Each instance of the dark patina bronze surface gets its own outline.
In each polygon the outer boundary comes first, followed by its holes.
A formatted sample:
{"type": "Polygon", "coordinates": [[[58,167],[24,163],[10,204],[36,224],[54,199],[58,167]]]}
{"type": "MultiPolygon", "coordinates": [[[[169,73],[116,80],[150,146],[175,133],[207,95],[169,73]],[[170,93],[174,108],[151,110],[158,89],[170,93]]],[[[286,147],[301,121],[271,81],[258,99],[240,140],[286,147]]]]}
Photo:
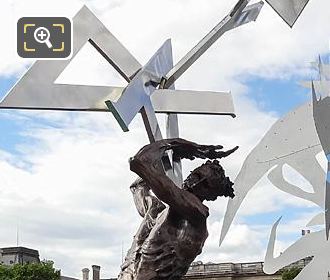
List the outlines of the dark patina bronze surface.
{"type": "Polygon", "coordinates": [[[118,280],[176,280],[185,275],[190,265],[201,252],[205,241],[208,235],[206,221],[209,214],[208,208],[203,204],[204,200],[216,200],[218,196],[234,197],[233,183],[229,180],[217,159],[225,157],[234,152],[239,147],[226,151],[221,151],[222,146],[206,145],[201,145],[182,139],[178,138],[158,141],[142,148],[130,161],[130,169],[141,177],[131,185],[131,189],[136,207],[143,220],[122,266],[118,280]],[[161,159],[168,150],[172,150],[174,157],[190,159],[201,158],[210,160],[191,172],[180,188],[175,185],[165,173],[161,159]]]}

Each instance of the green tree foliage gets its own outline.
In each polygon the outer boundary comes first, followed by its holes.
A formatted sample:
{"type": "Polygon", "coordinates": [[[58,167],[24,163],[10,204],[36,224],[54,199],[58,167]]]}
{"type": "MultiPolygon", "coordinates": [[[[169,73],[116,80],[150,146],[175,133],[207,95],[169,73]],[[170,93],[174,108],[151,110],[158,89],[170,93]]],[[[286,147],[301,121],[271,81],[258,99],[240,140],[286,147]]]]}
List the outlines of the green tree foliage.
{"type": "Polygon", "coordinates": [[[60,271],[55,269],[53,266],[53,262],[49,261],[44,261],[40,263],[36,263],[24,264],[23,265],[17,264],[13,266],[0,265],[0,280],[60,280],[60,271]]]}
{"type": "Polygon", "coordinates": [[[298,267],[293,267],[288,269],[287,269],[283,271],[282,276],[282,280],[292,280],[300,273],[302,269],[298,267]]]}

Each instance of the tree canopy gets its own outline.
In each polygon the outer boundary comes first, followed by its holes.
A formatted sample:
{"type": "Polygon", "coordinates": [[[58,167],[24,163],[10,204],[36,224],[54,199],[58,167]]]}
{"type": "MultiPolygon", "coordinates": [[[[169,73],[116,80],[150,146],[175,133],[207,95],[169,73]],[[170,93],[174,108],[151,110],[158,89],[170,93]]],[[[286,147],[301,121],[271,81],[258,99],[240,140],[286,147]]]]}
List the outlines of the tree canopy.
{"type": "Polygon", "coordinates": [[[60,280],[60,271],[55,269],[53,266],[53,262],[49,261],[44,261],[40,263],[20,264],[16,264],[12,266],[0,265],[0,280],[60,280]]]}
{"type": "Polygon", "coordinates": [[[282,280],[292,280],[300,273],[302,269],[298,267],[293,267],[288,269],[287,269],[283,271],[282,276],[282,280]]]}

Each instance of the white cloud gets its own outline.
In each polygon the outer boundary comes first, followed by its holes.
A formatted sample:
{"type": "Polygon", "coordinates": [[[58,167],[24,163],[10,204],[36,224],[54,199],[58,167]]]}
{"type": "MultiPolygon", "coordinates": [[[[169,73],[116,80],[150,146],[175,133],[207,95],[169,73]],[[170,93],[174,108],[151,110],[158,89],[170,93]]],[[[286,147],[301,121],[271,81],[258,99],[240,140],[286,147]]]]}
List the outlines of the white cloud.
{"type": "MultiPolygon", "coordinates": [[[[0,234],[0,247],[14,245],[17,220],[20,226],[21,244],[39,249],[42,257],[53,259],[66,275],[78,276],[82,267],[100,263],[105,276],[115,276],[118,272],[121,259],[122,243],[126,251],[139,222],[128,187],[135,177],[129,170],[127,161],[147,140],[140,118],[136,118],[129,133],[123,133],[111,114],[34,112],[25,112],[16,115],[2,116],[2,121],[24,123],[21,133],[28,141],[18,144],[20,154],[16,155],[0,150],[0,223],[2,227],[0,234]]],[[[257,22],[243,27],[227,34],[206,53],[178,82],[177,87],[198,90],[232,90],[238,116],[235,120],[229,117],[191,116],[180,117],[182,137],[203,143],[219,143],[229,148],[239,144],[240,150],[223,162],[228,174],[234,178],[247,154],[276,119],[275,113],[261,111],[245,94],[248,89],[243,83],[248,75],[260,75],[267,78],[274,77],[286,78],[307,73],[307,63],[328,48],[329,29],[325,28],[330,22],[330,2],[320,0],[312,0],[293,29],[289,29],[269,7],[265,6],[257,22]]],[[[100,18],[110,30],[143,64],[167,38],[171,37],[176,61],[180,58],[228,12],[235,0],[221,1],[212,0],[207,3],[195,0],[180,2],[176,1],[144,0],[108,1],[97,0],[85,2],[100,18]]],[[[19,17],[31,15],[66,15],[71,17],[82,5],[84,1],[49,1],[31,0],[28,5],[21,1],[5,1],[0,12],[1,32],[8,42],[0,45],[1,61],[0,76],[20,75],[31,61],[18,58],[15,46],[16,22],[19,17]]],[[[265,250],[264,241],[268,236],[268,230],[253,227],[243,223],[234,225],[222,248],[217,248],[220,226],[218,222],[224,213],[225,198],[211,204],[210,236],[201,259],[205,261],[235,261],[251,259],[261,260],[265,250]]],[[[109,84],[118,85],[122,82],[87,44],[83,51],[65,71],[58,81],[93,84],[109,84]]],[[[269,211],[276,211],[288,206],[296,205],[297,201],[274,189],[264,180],[248,197],[243,205],[242,215],[260,214],[266,204],[269,211]]],[[[199,163],[185,162],[185,174],[199,163]]],[[[309,206],[300,201],[299,206],[309,206]]]]}
{"type": "Polygon", "coordinates": [[[261,261],[264,256],[265,249],[262,243],[262,239],[266,237],[266,231],[255,230],[246,224],[234,224],[231,229],[227,239],[221,247],[218,246],[219,234],[219,229],[221,226],[218,221],[208,225],[209,231],[209,237],[206,242],[203,254],[196,258],[205,262],[211,261],[215,263],[220,262],[240,262],[261,261]]]}

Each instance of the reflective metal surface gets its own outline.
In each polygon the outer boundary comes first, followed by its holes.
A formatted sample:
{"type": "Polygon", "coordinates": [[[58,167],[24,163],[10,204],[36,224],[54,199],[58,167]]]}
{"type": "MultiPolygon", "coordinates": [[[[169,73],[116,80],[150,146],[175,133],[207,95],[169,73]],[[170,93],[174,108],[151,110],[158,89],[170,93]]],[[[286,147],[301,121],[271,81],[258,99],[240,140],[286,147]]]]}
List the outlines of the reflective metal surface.
{"type": "Polygon", "coordinates": [[[313,232],[302,237],[289,247],[277,257],[274,256],[274,250],[277,230],[280,220],[280,218],[272,227],[271,233],[264,264],[264,271],[268,274],[272,274],[284,267],[302,259],[308,257],[313,256],[313,258],[309,264],[303,269],[295,279],[296,280],[328,280],[328,274],[330,270],[329,257],[330,259],[330,242],[326,240],[326,236],[324,230],[313,232]]]}
{"type": "Polygon", "coordinates": [[[311,88],[313,100],[313,116],[317,132],[324,152],[328,162],[328,169],[326,178],[325,193],[325,222],[327,240],[329,238],[330,224],[330,212],[329,214],[330,206],[330,176],[329,178],[330,170],[330,143],[329,139],[330,133],[329,127],[330,107],[330,84],[329,80],[330,76],[330,65],[323,63],[320,56],[317,62],[312,63],[312,66],[318,71],[319,75],[319,80],[310,82],[303,82],[303,85],[309,88],[311,88]]]}
{"type": "MultiPolygon", "coordinates": [[[[3,109],[7,108],[20,109],[55,110],[80,111],[95,111],[108,112],[109,110],[105,103],[106,99],[114,102],[118,100],[125,89],[120,87],[98,86],[85,86],[73,85],[74,89],[63,95],[62,88],[68,88],[69,85],[63,85],[55,84],[52,90],[52,96],[51,105],[49,101],[50,97],[48,94],[40,95],[39,99],[33,98],[24,100],[11,98],[14,96],[7,96],[0,106],[3,109]],[[92,96],[91,91],[95,93],[92,96]]],[[[230,93],[175,90],[155,90],[151,97],[153,107],[156,113],[202,114],[221,115],[226,115],[235,116],[233,101],[230,93]],[[186,102],[189,98],[189,103],[186,102]]]]}
{"type": "Polygon", "coordinates": [[[329,127],[330,117],[330,97],[326,97],[323,99],[317,99],[316,94],[314,88],[312,88],[313,98],[313,113],[316,129],[324,152],[328,161],[328,169],[326,178],[326,182],[325,209],[325,217],[326,231],[327,239],[329,238],[330,222],[330,212],[329,214],[330,206],[330,147],[330,131],[329,127]]]}
{"type": "Polygon", "coordinates": [[[329,239],[330,223],[330,158],[330,131],[329,127],[330,117],[330,89],[327,75],[326,71],[327,67],[322,63],[321,58],[319,58],[318,68],[319,72],[319,87],[318,98],[314,86],[314,82],[311,83],[312,87],[313,105],[313,115],[316,128],[322,147],[328,162],[328,167],[326,179],[326,183],[325,206],[325,224],[327,241],[329,239]]]}
{"type": "MultiPolygon", "coordinates": [[[[320,81],[322,80],[316,81],[318,80],[314,81],[313,80],[313,84],[315,92],[319,95],[323,97],[327,96],[329,94],[330,88],[330,81],[326,80],[320,81]],[[325,90],[326,89],[328,90],[325,90]]],[[[300,81],[300,85],[306,88],[312,89],[312,82],[310,81],[302,81],[301,83],[300,81]]]]}
{"type": "MultiPolygon", "coordinates": [[[[179,137],[179,130],[177,113],[194,114],[214,114],[234,116],[233,103],[230,94],[183,91],[174,91],[174,81],[180,76],[225,32],[256,19],[263,4],[262,2],[247,6],[249,0],[239,0],[228,16],[217,26],[173,68],[172,54],[169,40],[143,68],[140,64],[107,29],[94,15],[87,7],[83,7],[73,19],[73,55],[70,60],[52,61],[37,61],[10,91],[0,103],[0,108],[81,111],[108,111],[108,107],[112,112],[124,131],[128,131],[128,126],[137,113],[141,112],[150,142],[163,138],[160,131],[155,112],[167,113],[167,137],[179,137]],[[103,57],[122,75],[129,84],[125,89],[117,87],[56,84],[54,82],[87,41],[92,44],[103,57]],[[166,74],[170,74],[170,80],[163,79],[166,74]],[[164,88],[170,91],[162,90],[164,88]]],[[[177,180],[181,185],[182,179],[180,162],[172,162],[173,170],[177,180]]]]}
{"type": "MultiPolygon", "coordinates": [[[[246,159],[235,181],[236,197],[228,202],[219,243],[222,243],[245,196],[259,180],[268,173],[268,180],[279,189],[291,195],[311,202],[320,207],[321,212],[315,216],[305,225],[301,227],[322,226],[326,225],[326,230],[317,231],[302,237],[276,257],[274,255],[274,249],[276,237],[276,232],[280,219],[275,223],[272,229],[263,270],[267,273],[272,274],[288,265],[307,257],[313,256],[312,260],[294,280],[308,280],[312,279],[327,280],[330,269],[328,262],[330,255],[328,236],[329,224],[329,215],[328,211],[330,203],[329,189],[330,185],[329,180],[330,169],[328,164],[328,172],[327,177],[316,157],[323,148],[326,155],[330,155],[329,128],[328,121],[330,117],[330,98],[328,92],[322,92],[323,84],[319,89],[321,93],[317,94],[312,85],[313,104],[307,103],[283,117],[275,123],[246,159]],[[301,186],[290,183],[285,177],[283,169],[286,164],[306,179],[312,187],[313,191],[305,191],[301,186]]],[[[319,62],[320,84],[328,80],[321,61],[319,62]]],[[[326,156],[330,162],[330,156],[326,156]]]]}
{"type": "MultiPolygon", "coordinates": [[[[229,30],[254,20],[256,19],[263,5],[263,1],[246,7],[248,0],[239,0],[229,15],[223,20],[184,57],[176,65],[163,79],[160,88],[171,89],[173,90],[175,81],[204,53],[216,40],[220,38],[222,34],[229,30]]],[[[178,116],[171,112],[167,117],[167,138],[172,138],[179,137],[178,116]]],[[[173,161],[173,172],[175,175],[177,185],[181,185],[183,180],[182,177],[182,169],[180,160],[177,162],[173,161]]],[[[172,104],[163,99],[163,103],[161,103],[156,101],[155,108],[158,104],[160,105],[164,104],[162,110],[168,109],[174,111],[174,109],[168,107],[172,104]]],[[[225,109],[222,107],[220,111],[230,112],[233,106],[225,109]]],[[[211,111],[206,106],[204,112],[211,111]]],[[[188,112],[197,111],[189,108],[188,112]]],[[[219,102],[215,102],[215,104],[222,104],[219,102]]],[[[227,105],[231,101],[225,102],[227,105]]],[[[206,98],[205,101],[210,104],[206,98]]],[[[174,102],[173,104],[178,104],[178,102],[174,102]]],[[[183,102],[183,104],[187,104],[187,102],[183,102]]],[[[235,116],[232,111],[232,116],[235,116]]],[[[176,107],[182,109],[182,107],[176,107]]],[[[200,113],[202,113],[201,109],[200,113]]]]}
{"type": "Polygon", "coordinates": [[[135,76],[125,89],[118,101],[114,102],[110,100],[105,102],[109,109],[113,114],[124,131],[128,131],[128,126],[133,119],[144,106],[144,110],[141,111],[150,141],[153,142],[162,138],[153,107],[150,100],[151,96],[160,82],[161,78],[173,67],[171,40],[167,40],[159,50],[154,55],[149,61],[135,76]]]}
{"type": "MultiPolygon", "coordinates": [[[[145,68],[144,74],[140,73],[141,65],[106,28],[93,14],[87,7],[83,7],[73,19],[74,35],[73,57],[69,60],[55,61],[37,61],[10,91],[0,104],[0,108],[40,109],[53,110],[106,111],[107,107],[103,104],[107,100],[124,130],[128,130],[128,125],[135,115],[138,108],[143,102],[137,96],[129,95],[135,100],[130,100],[132,108],[125,110],[121,106],[128,101],[123,101],[138,79],[131,81],[132,77],[138,73],[142,87],[142,80],[155,79],[149,87],[156,87],[160,80],[166,73],[151,73],[146,74],[150,69],[145,68]],[[115,87],[54,84],[56,79],[88,40],[116,70],[130,83],[123,95],[123,89],[115,87]],[[138,100],[141,104],[134,104],[138,100]]],[[[215,101],[215,96],[208,94],[202,97],[188,93],[192,103],[184,102],[182,92],[176,94],[173,90],[172,95],[164,93],[164,97],[154,97],[155,112],[170,113],[233,114],[232,101],[219,95],[215,101]],[[178,96],[178,101],[173,99],[178,96]],[[203,98],[205,102],[199,102],[203,98]]],[[[185,57],[172,71],[180,71],[180,75],[226,31],[256,19],[262,6],[261,2],[248,6],[248,0],[240,0],[230,14],[191,51],[185,57]]],[[[167,134],[175,135],[175,131],[178,131],[177,117],[173,116],[169,122],[168,129],[174,129],[167,134]]],[[[144,120],[156,118],[150,116],[151,110],[142,109],[144,120]]],[[[159,133],[159,127],[148,127],[152,134],[159,133]]],[[[167,88],[174,84],[172,79],[171,85],[167,83],[167,88]]],[[[170,74],[171,66],[166,72],[170,74]]],[[[171,57],[167,58],[165,53],[164,59],[171,59],[171,57]]]]}
{"type": "MultiPolygon", "coordinates": [[[[38,82],[34,78],[30,81],[30,74],[38,69],[43,69],[43,67],[36,67],[19,81],[19,82],[9,93],[0,104],[0,109],[26,109],[49,110],[87,111],[109,111],[104,102],[106,99],[117,100],[120,95],[121,95],[123,88],[99,86],[72,85],[54,84],[51,87],[50,84],[45,85],[41,80],[39,84],[41,89],[36,88],[32,81],[38,82]],[[31,86],[24,87],[27,83],[31,86]],[[41,91],[42,87],[45,91],[41,91]]],[[[32,67],[37,66],[38,62],[36,62],[32,67]]]]}
{"type": "MultiPolygon", "coordinates": [[[[168,113],[166,119],[166,138],[169,139],[173,138],[177,138],[180,136],[179,133],[179,126],[178,115],[175,113],[168,113]]],[[[182,168],[182,164],[180,159],[174,159],[171,155],[172,161],[172,165],[173,179],[174,183],[178,186],[182,186],[183,181],[182,168]]],[[[155,97],[157,92],[157,90],[156,93],[152,96],[155,97]]]]}
{"type": "Polygon", "coordinates": [[[229,15],[228,15],[215,27],[189,52],[166,74],[165,79],[165,84],[164,88],[169,88],[190,66],[203,54],[226,32],[237,27],[250,22],[256,20],[263,5],[263,1],[247,6],[249,0],[239,0],[229,15]]]}
{"type": "MultiPolygon", "coordinates": [[[[175,138],[180,138],[179,123],[178,116],[177,112],[175,112],[171,111],[170,113],[166,113],[166,138],[168,139],[175,138]]],[[[168,151],[169,156],[172,160],[172,174],[170,174],[170,176],[175,184],[180,187],[183,185],[182,163],[180,158],[173,158],[173,154],[172,151],[168,151]]],[[[155,105],[157,106],[153,100],[153,98],[154,98],[161,95],[162,94],[157,94],[158,90],[152,96],[152,102],[155,107],[155,105]]],[[[173,83],[169,88],[172,92],[172,93],[175,92],[175,84],[173,83]]],[[[159,87],[159,89],[162,89],[163,85],[162,83],[159,87]]]]}
{"type": "Polygon", "coordinates": [[[274,10],[278,13],[281,18],[291,27],[293,26],[300,15],[309,1],[310,0],[266,0],[266,2],[270,4],[274,10]]]}
{"type": "Polygon", "coordinates": [[[307,103],[296,109],[290,112],[274,124],[248,156],[235,180],[235,198],[228,201],[220,238],[220,244],[222,243],[239,208],[248,193],[257,183],[262,178],[270,171],[268,178],[276,187],[283,191],[295,196],[312,202],[319,206],[323,209],[325,192],[324,187],[325,175],[323,170],[316,158],[316,156],[322,149],[318,138],[313,119],[312,104],[307,103]],[[284,165],[288,165],[299,173],[309,182],[313,189],[313,192],[306,192],[298,186],[291,184],[284,178],[283,171],[284,165]]]}
{"type": "Polygon", "coordinates": [[[232,96],[230,93],[214,92],[210,92],[179,90],[157,90],[153,96],[152,94],[152,102],[157,111],[161,113],[166,113],[197,114],[228,115],[235,117],[234,106],[232,96]]]}
{"type": "Polygon", "coordinates": [[[313,89],[317,95],[323,98],[330,96],[330,64],[324,64],[321,58],[320,55],[318,61],[311,63],[312,67],[318,72],[319,76],[319,80],[313,81],[313,84],[312,83],[312,81],[304,81],[300,83],[302,86],[308,88],[312,90],[312,84],[313,85],[313,89]]]}
{"type": "MultiPolygon", "coordinates": [[[[130,83],[130,78],[142,67],[138,62],[105,27],[94,15],[88,8],[84,6],[73,19],[74,31],[74,37],[73,56],[71,60],[51,61],[36,61],[31,67],[0,103],[0,108],[54,110],[87,111],[107,111],[108,109],[104,103],[107,99],[115,103],[122,95],[123,89],[118,87],[54,84],[54,82],[88,40],[122,75],[130,83]]],[[[217,96],[218,100],[215,100],[216,95],[198,96],[195,94],[189,94],[189,98],[193,98],[191,102],[194,106],[188,104],[183,100],[182,91],[175,95],[179,98],[177,102],[168,94],[164,94],[164,97],[159,97],[159,93],[153,98],[154,108],[156,112],[171,113],[226,114],[233,114],[233,109],[232,102],[229,97],[228,101],[221,96],[217,96]],[[217,107],[213,105],[216,103],[221,112],[217,112],[217,107]],[[206,99],[210,97],[210,102],[206,99]],[[225,102],[222,107],[221,102],[225,102]],[[180,105],[184,107],[182,111],[180,105]],[[209,109],[206,104],[210,104],[209,109]],[[225,105],[229,106],[226,110],[225,105]],[[203,98],[205,102],[201,102],[203,98]]],[[[178,130],[172,118],[171,124],[174,130],[178,130]]],[[[174,135],[174,131],[168,133],[174,135]]],[[[193,92],[187,91],[188,94],[193,92]]]]}
{"type": "Polygon", "coordinates": [[[102,54],[118,71],[123,77],[127,80],[139,70],[141,66],[136,60],[93,14],[85,5],[76,15],[73,19],[73,57],[69,60],[36,61],[0,103],[0,108],[23,108],[73,110],[102,110],[106,107],[101,103],[108,99],[116,99],[120,93],[117,88],[97,86],[67,85],[65,84],[54,84],[54,82],[87,41],[91,42],[100,49],[102,48],[102,54]]]}

